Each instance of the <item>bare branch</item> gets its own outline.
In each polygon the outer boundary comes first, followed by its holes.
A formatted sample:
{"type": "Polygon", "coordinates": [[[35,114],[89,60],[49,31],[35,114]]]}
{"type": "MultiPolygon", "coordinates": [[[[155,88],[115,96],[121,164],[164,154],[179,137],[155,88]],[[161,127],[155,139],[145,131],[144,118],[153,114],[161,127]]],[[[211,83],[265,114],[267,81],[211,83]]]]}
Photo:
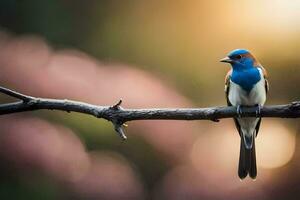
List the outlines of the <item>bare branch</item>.
{"type": "MultiPolygon", "coordinates": [[[[70,112],[77,112],[92,115],[98,118],[102,118],[112,122],[117,133],[124,139],[126,138],[122,127],[126,121],[141,120],[210,120],[216,122],[223,118],[230,118],[239,117],[239,115],[236,111],[236,107],[221,107],[199,108],[168,108],[146,109],[124,109],[120,106],[122,102],[122,99],[116,104],[112,106],[99,106],[77,101],[68,100],[50,99],[33,97],[22,94],[6,88],[0,87],[0,92],[19,99],[23,101],[21,101],[10,103],[0,104],[0,115],[45,109],[54,110],[58,110],[70,112]]],[[[255,107],[243,107],[241,117],[266,117],[289,118],[300,118],[300,100],[286,105],[280,105],[266,106],[262,107],[260,112],[258,115],[255,107]]]]}

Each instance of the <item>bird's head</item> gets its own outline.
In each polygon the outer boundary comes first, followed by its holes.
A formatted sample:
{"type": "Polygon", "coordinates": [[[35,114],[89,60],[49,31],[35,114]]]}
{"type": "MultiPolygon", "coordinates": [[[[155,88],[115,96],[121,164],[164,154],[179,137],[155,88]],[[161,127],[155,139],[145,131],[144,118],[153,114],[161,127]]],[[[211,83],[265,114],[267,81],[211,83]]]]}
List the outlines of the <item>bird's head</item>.
{"type": "Polygon", "coordinates": [[[238,49],[231,51],[226,57],[220,60],[220,62],[230,63],[231,64],[233,69],[238,70],[240,70],[254,67],[260,65],[259,63],[253,55],[248,50],[244,49],[238,49]]]}

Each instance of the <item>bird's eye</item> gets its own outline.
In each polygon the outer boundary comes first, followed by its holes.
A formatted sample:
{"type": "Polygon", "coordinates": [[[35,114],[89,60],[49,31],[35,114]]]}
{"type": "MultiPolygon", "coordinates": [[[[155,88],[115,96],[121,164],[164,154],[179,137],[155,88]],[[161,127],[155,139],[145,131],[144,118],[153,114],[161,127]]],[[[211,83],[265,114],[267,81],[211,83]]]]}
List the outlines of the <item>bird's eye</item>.
{"type": "Polygon", "coordinates": [[[238,60],[242,58],[242,56],[241,55],[237,55],[233,57],[235,58],[234,59],[238,60]]]}

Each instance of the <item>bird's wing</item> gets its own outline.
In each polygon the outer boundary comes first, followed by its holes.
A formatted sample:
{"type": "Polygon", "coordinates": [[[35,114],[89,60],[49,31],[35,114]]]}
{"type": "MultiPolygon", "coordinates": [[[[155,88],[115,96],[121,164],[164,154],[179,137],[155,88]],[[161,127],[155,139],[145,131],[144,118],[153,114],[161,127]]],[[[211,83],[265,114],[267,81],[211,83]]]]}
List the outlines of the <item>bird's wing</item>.
{"type": "MultiPolygon", "coordinates": [[[[230,84],[230,80],[232,72],[232,68],[230,71],[228,71],[227,75],[225,77],[225,92],[227,103],[228,106],[232,106],[231,102],[230,101],[228,95],[229,97],[230,84]]],[[[235,118],[233,118],[234,120],[235,125],[241,137],[241,128],[239,124],[237,119],[235,118]]]]}
{"type": "Polygon", "coordinates": [[[231,76],[232,72],[232,68],[230,71],[229,70],[225,77],[225,87],[224,89],[226,97],[227,103],[228,106],[232,106],[232,105],[229,100],[228,95],[229,95],[230,81],[231,76]]]}
{"type": "Polygon", "coordinates": [[[258,68],[260,68],[262,70],[265,81],[265,85],[266,95],[269,91],[269,83],[267,79],[268,75],[268,74],[265,68],[261,65],[259,65],[258,68]]]}
{"type": "Polygon", "coordinates": [[[265,88],[267,94],[269,91],[269,84],[267,79],[268,75],[268,74],[266,70],[263,66],[259,66],[260,69],[261,67],[261,71],[262,70],[265,81],[265,88]]]}
{"type": "MultiPolygon", "coordinates": [[[[267,79],[268,75],[266,69],[262,66],[261,65],[258,67],[262,70],[265,82],[265,89],[267,95],[269,91],[269,83],[267,79]]],[[[259,118],[259,120],[257,124],[255,129],[256,131],[256,137],[257,135],[258,134],[261,122],[261,118],[259,118]]]]}

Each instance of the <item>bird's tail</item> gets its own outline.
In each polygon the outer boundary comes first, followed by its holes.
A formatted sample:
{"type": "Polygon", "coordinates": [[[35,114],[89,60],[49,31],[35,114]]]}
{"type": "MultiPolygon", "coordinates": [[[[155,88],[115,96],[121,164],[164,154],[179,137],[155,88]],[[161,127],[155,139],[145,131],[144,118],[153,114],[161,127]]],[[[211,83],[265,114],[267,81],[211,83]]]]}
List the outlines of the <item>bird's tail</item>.
{"type": "Polygon", "coordinates": [[[244,179],[249,173],[249,176],[253,179],[255,179],[257,175],[256,157],[255,146],[255,137],[253,133],[252,140],[252,146],[250,149],[246,148],[245,141],[243,137],[241,137],[240,154],[238,170],[238,176],[242,179],[244,179]]]}

